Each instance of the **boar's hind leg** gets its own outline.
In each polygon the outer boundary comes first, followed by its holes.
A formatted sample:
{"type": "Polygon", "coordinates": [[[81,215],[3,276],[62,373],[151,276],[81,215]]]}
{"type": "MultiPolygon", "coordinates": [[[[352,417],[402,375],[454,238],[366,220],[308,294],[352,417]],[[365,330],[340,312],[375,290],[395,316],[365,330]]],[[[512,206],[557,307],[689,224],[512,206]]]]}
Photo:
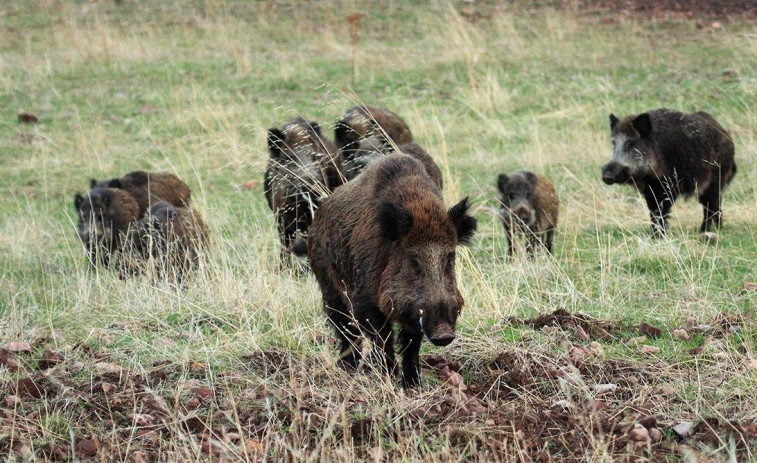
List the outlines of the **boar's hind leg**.
{"type": "Polygon", "coordinates": [[[366,305],[355,304],[353,308],[355,317],[359,322],[363,333],[370,339],[374,346],[373,354],[377,359],[386,373],[393,374],[395,367],[395,359],[392,323],[389,319],[380,312],[378,308],[370,304],[366,305]]]}
{"type": "Polygon", "coordinates": [[[422,340],[422,333],[417,333],[402,329],[399,334],[398,341],[402,358],[402,384],[403,388],[412,388],[420,385],[420,377],[419,352],[422,340]]]}
{"type": "Polygon", "coordinates": [[[711,227],[719,228],[721,224],[721,216],[720,203],[721,195],[720,186],[717,182],[713,182],[699,197],[699,202],[703,205],[704,211],[704,216],[700,231],[702,233],[710,231],[711,227]]]}
{"type": "Polygon", "coordinates": [[[652,224],[652,234],[655,238],[664,236],[667,230],[667,221],[672,205],[676,198],[676,194],[661,183],[654,183],[647,186],[643,193],[650,212],[650,216],[652,224]]]}

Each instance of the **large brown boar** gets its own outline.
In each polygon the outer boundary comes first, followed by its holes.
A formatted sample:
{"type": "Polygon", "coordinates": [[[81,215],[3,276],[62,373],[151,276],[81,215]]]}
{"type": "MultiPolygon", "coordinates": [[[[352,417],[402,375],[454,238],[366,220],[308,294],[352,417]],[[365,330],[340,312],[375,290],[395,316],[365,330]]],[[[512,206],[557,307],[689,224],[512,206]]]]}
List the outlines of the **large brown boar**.
{"type": "Polygon", "coordinates": [[[509,246],[509,254],[513,255],[515,234],[521,234],[526,235],[528,240],[527,253],[531,256],[535,248],[542,246],[551,254],[552,250],[554,231],[557,225],[559,202],[554,186],[546,177],[526,171],[519,171],[509,176],[501,173],[498,177],[497,186],[500,193],[500,206],[499,215],[505,229],[509,246]]]}
{"type": "Polygon", "coordinates": [[[268,140],[269,158],[264,177],[264,190],[267,202],[274,214],[282,246],[281,257],[281,267],[289,266],[291,253],[297,246],[303,253],[305,246],[304,239],[316,209],[331,190],[342,183],[336,150],[332,142],[325,139],[318,124],[299,117],[288,121],[281,129],[271,128],[268,132],[268,140]]]}
{"type": "Polygon", "coordinates": [[[700,230],[704,233],[721,224],[721,203],[722,191],[730,182],[736,171],[734,159],[734,145],[728,132],[706,112],[687,114],[667,109],[657,109],[638,115],[625,116],[622,120],[610,114],[610,124],[614,151],[612,159],[602,168],[602,179],[607,184],[632,184],[644,197],[650,211],[653,235],[659,236],[665,233],[670,209],[679,195],[690,196],[696,194],[704,208],[704,217],[700,230]]]}
{"type": "Polygon", "coordinates": [[[444,206],[439,188],[427,173],[422,163],[407,155],[386,155],[370,165],[361,176],[339,188],[321,205],[311,226],[307,244],[309,262],[321,288],[325,312],[340,341],[340,359],[347,368],[355,368],[360,359],[360,338],[362,334],[370,338],[383,367],[392,373],[396,367],[392,323],[399,325],[398,341],[402,355],[402,385],[409,388],[419,384],[419,348],[424,335],[436,346],[448,345],[455,338],[455,323],[464,303],[456,284],[455,271],[455,249],[460,244],[467,244],[476,230],[476,220],[468,214],[467,198],[448,210],[444,206]]]}
{"type": "Polygon", "coordinates": [[[163,276],[182,281],[187,273],[197,268],[208,245],[208,229],[199,214],[189,207],[177,207],[162,201],[152,205],[146,215],[132,229],[129,235],[133,270],[154,269],[158,276],[163,276]]]}
{"type": "Polygon", "coordinates": [[[118,189],[97,187],[92,189],[85,195],[75,193],[74,203],[78,216],[77,233],[84,246],[89,261],[93,266],[99,262],[107,267],[111,265],[111,259],[121,253],[125,237],[130,227],[134,226],[140,217],[139,206],[134,198],[128,192],[118,189]]]}
{"type": "Polygon", "coordinates": [[[134,197],[140,207],[140,217],[145,214],[151,205],[160,201],[164,201],[178,207],[183,207],[189,204],[191,197],[190,188],[174,174],[165,172],[157,172],[133,171],[119,178],[115,178],[101,182],[91,179],[91,187],[116,188],[126,191],[134,197]]]}
{"type": "Polygon", "coordinates": [[[440,188],[443,188],[443,183],[442,172],[433,159],[421,146],[414,142],[407,143],[395,146],[377,137],[373,136],[359,141],[357,148],[351,150],[349,158],[342,159],[342,166],[345,178],[351,180],[364,170],[367,165],[375,161],[388,154],[397,153],[401,153],[409,155],[415,158],[421,162],[429,175],[440,188]]]}

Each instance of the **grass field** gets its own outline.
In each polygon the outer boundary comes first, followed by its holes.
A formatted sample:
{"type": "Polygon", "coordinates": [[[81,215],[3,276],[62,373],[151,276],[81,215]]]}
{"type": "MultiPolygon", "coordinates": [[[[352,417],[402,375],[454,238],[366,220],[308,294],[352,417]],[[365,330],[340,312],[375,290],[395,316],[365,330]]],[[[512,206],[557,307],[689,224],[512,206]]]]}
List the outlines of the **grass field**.
{"type": "Polygon", "coordinates": [[[741,292],[742,283],[756,280],[757,232],[757,30],[752,19],[704,20],[517,8],[483,2],[223,2],[215,0],[133,2],[26,0],[0,3],[0,349],[0,453],[13,460],[192,461],[216,460],[379,461],[589,461],[757,461],[757,292],[741,292]],[[392,380],[367,371],[350,377],[336,366],[336,351],[313,276],[278,272],[278,236],[262,193],[266,130],[300,114],[328,127],[355,103],[383,105],[400,114],[443,170],[448,205],[470,195],[480,231],[458,261],[459,285],[466,300],[457,340],[444,350],[423,343],[423,388],[403,393],[392,380]],[[724,197],[724,225],[717,245],[702,244],[697,233],[702,212],[695,200],[675,204],[669,238],[651,239],[644,200],[629,188],[604,186],[599,168],[611,155],[608,114],[622,115],[662,107],[710,112],[734,136],[738,173],[724,197]],[[184,288],[145,278],[120,279],[115,272],[89,269],[75,231],[74,193],[88,188],[90,178],[111,178],[136,169],[172,171],[191,186],[194,204],[210,226],[212,243],[208,265],[184,288]],[[496,220],[496,174],[524,168],[544,173],[554,181],[562,201],[554,257],[507,259],[505,234],[496,220]],[[345,16],[364,12],[354,50],[345,16]],[[587,316],[555,316],[545,328],[527,320],[559,310],[587,316]],[[661,328],[661,336],[637,339],[642,321],[661,328]],[[17,124],[20,111],[38,115],[40,124],[17,124]],[[640,422],[643,431],[627,433],[640,422]]]}

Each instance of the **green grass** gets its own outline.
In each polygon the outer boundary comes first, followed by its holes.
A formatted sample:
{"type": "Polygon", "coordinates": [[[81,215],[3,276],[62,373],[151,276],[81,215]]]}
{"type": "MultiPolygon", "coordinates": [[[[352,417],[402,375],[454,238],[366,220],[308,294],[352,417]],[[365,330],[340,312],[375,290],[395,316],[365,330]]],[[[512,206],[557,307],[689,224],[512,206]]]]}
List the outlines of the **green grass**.
{"type": "MultiPolygon", "coordinates": [[[[166,1],[162,2],[47,2],[28,0],[0,6],[0,222],[0,340],[32,342],[36,356],[50,348],[85,366],[71,378],[101,380],[93,366],[99,355],[142,375],[161,361],[179,366],[161,392],[183,404],[190,361],[208,364],[201,381],[227,393],[217,406],[271,419],[271,428],[260,437],[269,459],[350,460],[380,453],[390,460],[525,459],[533,455],[511,439],[499,455],[488,446],[454,445],[455,418],[407,425],[412,410],[432,407],[442,390],[434,374],[425,372],[423,392],[407,395],[374,374],[346,376],[335,365],[335,351],[312,274],[298,277],[277,271],[278,238],[261,189],[266,156],[265,131],[300,113],[328,127],[354,103],[385,105],[406,119],[415,136],[443,169],[447,203],[471,196],[480,230],[459,261],[459,284],[467,302],[459,322],[460,339],[444,351],[425,345],[423,350],[463,362],[465,383],[485,383],[485,366],[503,351],[529,352],[556,366],[571,344],[579,344],[570,331],[540,332],[507,324],[506,317],[531,317],[563,308],[603,319],[619,319],[627,328],[614,341],[603,341],[607,359],[627,360],[640,368],[679,369],[628,393],[636,405],[666,389],[671,399],[657,409],[666,425],[711,416],[747,422],[757,420],[749,405],[757,400],[755,293],[740,294],[741,283],[756,280],[756,167],[757,48],[753,21],[733,20],[716,30],[685,20],[641,20],[617,14],[618,22],[604,25],[596,14],[483,5],[484,18],[471,24],[455,4],[396,1],[384,3],[166,1]],[[702,209],[693,199],[675,204],[668,239],[650,239],[646,206],[633,190],[602,185],[598,170],[610,155],[608,114],[624,115],[662,106],[711,112],[735,137],[738,173],[724,198],[724,224],[717,246],[700,243],[697,233],[702,209]],[[74,227],[73,193],[86,189],[90,178],[107,179],[137,169],[172,171],[191,186],[194,204],[211,228],[209,266],[184,289],[139,277],[124,281],[111,271],[88,269],[74,227]],[[523,168],[544,173],[554,181],[562,202],[553,258],[507,260],[505,234],[496,220],[496,174],[523,168]],[[703,334],[681,343],[669,335],[691,318],[708,325],[721,312],[745,317],[741,332],[721,338],[701,359],[687,353],[706,339],[703,334]],[[651,357],[621,343],[645,320],[663,329],[663,337],[647,342],[662,349],[651,357]],[[292,355],[273,372],[244,364],[242,355],[279,349],[292,355]],[[363,11],[357,47],[357,80],[353,88],[349,35],[344,15],[363,11]],[[351,423],[368,416],[374,423],[366,442],[348,436],[351,423]],[[41,125],[17,125],[16,112],[38,114],[41,125]],[[268,401],[235,394],[270,389],[268,401]],[[286,412],[307,407],[310,418],[286,412]],[[240,186],[251,180],[260,182],[250,191],[240,186]]],[[[42,458],[44,444],[70,445],[71,437],[99,436],[114,459],[127,460],[130,451],[97,420],[77,409],[31,401],[22,403],[24,413],[49,407],[39,430],[26,430],[17,414],[10,433],[0,430],[0,453],[21,442],[42,458]]],[[[165,460],[207,458],[198,440],[171,424],[155,454],[165,460]]],[[[489,438],[517,427],[482,420],[471,427],[464,418],[459,428],[489,438]]],[[[601,439],[583,458],[609,460],[615,453],[601,439]]],[[[0,384],[31,371],[15,374],[0,365],[0,384]]],[[[226,441],[228,456],[253,458],[226,441]]],[[[691,450],[729,456],[729,447],[691,450]]],[[[521,398],[536,410],[534,391],[521,398]]],[[[549,443],[556,459],[561,457],[559,442],[549,443]]],[[[552,401],[576,396],[564,389],[552,401]]],[[[493,410],[512,406],[492,400],[493,410]]]]}

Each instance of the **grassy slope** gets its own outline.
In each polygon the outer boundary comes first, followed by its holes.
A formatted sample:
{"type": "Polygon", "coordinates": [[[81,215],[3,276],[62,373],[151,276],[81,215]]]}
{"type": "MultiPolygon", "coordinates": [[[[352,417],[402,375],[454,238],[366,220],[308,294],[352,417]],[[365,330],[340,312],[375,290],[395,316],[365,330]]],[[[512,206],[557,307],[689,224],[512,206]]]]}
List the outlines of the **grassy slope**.
{"type": "MultiPolygon", "coordinates": [[[[491,17],[471,24],[447,4],[422,7],[409,2],[364,5],[224,3],[209,1],[114,5],[110,2],[65,4],[28,1],[2,7],[0,42],[0,107],[7,108],[0,124],[0,340],[45,340],[47,346],[75,356],[72,346],[81,341],[135,372],[163,359],[183,365],[192,360],[210,364],[209,382],[221,371],[237,371],[241,354],[282,346],[331,375],[310,388],[322,394],[339,394],[341,377],[333,368],[333,353],[313,278],[290,278],[276,272],[277,238],[259,184],[250,191],[238,186],[261,177],[266,157],[264,130],[300,113],[328,125],[355,102],[386,105],[405,117],[417,138],[443,167],[447,200],[471,195],[481,230],[461,264],[460,281],[468,305],[461,319],[462,340],[441,354],[463,359],[471,371],[508,347],[556,354],[565,350],[565,339],[501,324],[505,316],[531,316],[561,308],[634,324],[648,320],[665,331],[655,363],[692,362],[686,351],[697,343],[674,343],[667,334],[691,316],[704,323],[722,311],[754,318],[754,297],[737,293],[742,281],[755,279],[755,107],[757,103],[757,51],[753,26],[735,21],[718,30],[696,28],[692,21],[640,22],[621,17],[619,23],[604,25],[598,18],[543,10],[527,13],[494,9],[491,17]],[[138,279],[124,282],[109,272],[88,272],[73,227],[72,195],[90,179],[115,176],[137,168],[173,171],[191,185],[196,205],[212,227],[212,261],[205,275],[184,291],[138,279]],[[702,209],[692,200],[675,206],[670,240],[649,240],[644,202],[630,190],[602,186],[597,171],[609,153],[607,113],[625,114],[659,106],[710,111],[735,137],[739,172],[724,201],[725,227],[716,248],[699,243],[696,233],[702,209]],[[495,173],[521,168],[543,171],[555,181],[562,203],[555,259],[506,262],[503,230],[493,219],[495,173]],[[357,53],[357,82],[353,89],[345,13],[365,11],[357,53]],[[28,110],[43,118],[40,126],[17,126],[14,113],[28,110]],[[30,145],[19,140],[24,133],[36,137],[30,145]]],[[[685,399],[665,410],[675,417],[714,415],[755,420],[754,411],[732,410],[733,400],[755,403],[757,384],[753,369],[722,377],[723,368],[753,362],[756,331],[741,331],[747,353],[710,361],[702,377],[672,383],[672,394],[685,399]]],[[[372,378],[358,378],[360,390],[380,391],[369,412],[388,417],[426,399],[403,397],[372,378]]],[[[419,447],[413,434],[400,445],[379,444],[409,459],[442,455],[444,436],[419,447]]],[[[650,359],[618,343],[607,343],[608,356],[650,359]]],[[[332,436],[299,455],[316,455],[332,447],[332,436]]],[[[253,373],[244,379],[255,387],[278,382],[253,373]]],[[[359,451],[345,446],[336,453],[345,458],[359,451]]],[[[280,450],[286,446],[272,437],[266,444],[280,450]]],[[[38,434],[36,445],[59,434],[38,434]]],[[[338,412],[326,420],[338,429],[338,412]]],[[[63,413],[63,423],[76,417],[63,413]]]]}

